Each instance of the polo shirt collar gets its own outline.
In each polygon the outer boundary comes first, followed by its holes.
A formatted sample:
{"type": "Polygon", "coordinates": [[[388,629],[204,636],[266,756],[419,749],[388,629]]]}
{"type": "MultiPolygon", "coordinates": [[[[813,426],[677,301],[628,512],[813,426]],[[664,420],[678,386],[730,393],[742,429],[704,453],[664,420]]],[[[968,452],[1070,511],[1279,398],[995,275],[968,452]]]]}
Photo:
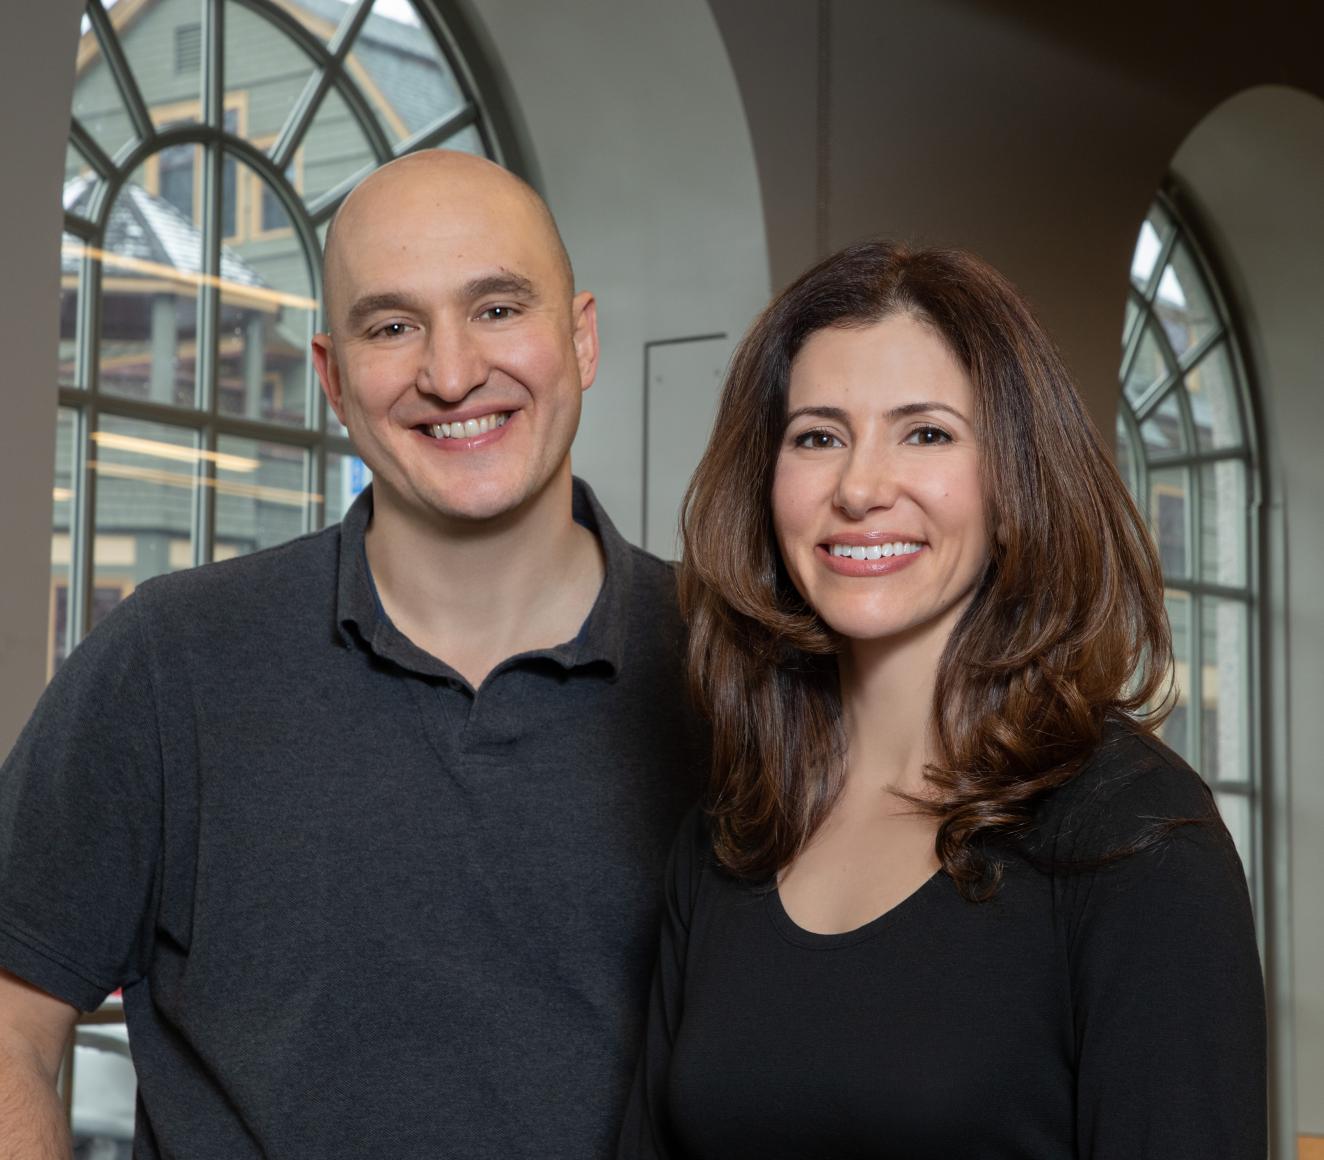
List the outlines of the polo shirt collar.
{"type": "MultiPolygon", "coordinates": [[[[606,573],[594,604],[575,638],[559,645],[522,654],[497,666],[497,670],[517,659],[546,658],[569,670],[596,663],[604,664],[617,676],[625,653],[633,569],[633,549],[619,533],[585,481],[573,479],[573,514],[575,521],[590,530],[600,542],[606,573]]],[[[338,629],[345,645],[363,644],[380,657],[422,674],[453,678],[459,675],[443,660],[423,651],[395,628],[379,602],[365,552],[365,535],[372,513],[371,484],[356,499],[341,521],[336,612],[338,629]]]]}

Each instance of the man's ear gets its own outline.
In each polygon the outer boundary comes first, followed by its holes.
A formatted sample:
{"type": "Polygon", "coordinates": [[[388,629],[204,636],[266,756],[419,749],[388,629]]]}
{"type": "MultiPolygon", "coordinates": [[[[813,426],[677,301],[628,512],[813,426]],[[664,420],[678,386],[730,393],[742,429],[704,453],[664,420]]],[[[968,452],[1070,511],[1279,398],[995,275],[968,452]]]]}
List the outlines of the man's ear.
{"type": "Polygon", "coordinates": [[[572,315],[573,339],[581,380],[581,389],[586,390],[591,386],[595,378],[599,359],[599,343],[597,325],[596,300],[591,292],[582,291],[572,299],[572,315]]]}
{"type": "Polygon", "coordinates": [[[313,336],[311,346],[315,370],[324,393],[330,406],[342,425],[346,425],[342,402],[342,395],[339,366],[335,353],[333,339],[329,333],[319,332],[313,336]]]}

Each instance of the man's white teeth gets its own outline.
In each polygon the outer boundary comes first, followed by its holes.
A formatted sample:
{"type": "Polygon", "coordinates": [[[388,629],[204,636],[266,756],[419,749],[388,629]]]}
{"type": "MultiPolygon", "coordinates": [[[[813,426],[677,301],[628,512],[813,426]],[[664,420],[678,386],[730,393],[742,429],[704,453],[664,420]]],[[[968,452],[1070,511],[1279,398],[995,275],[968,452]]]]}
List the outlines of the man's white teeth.
{"type": "Polygon", "coordinates": [[[486,415],[476,419],[431,425],[428,430],[435,439],[451,438],[456,439],[472,438],[504,425],[508,421],[510,413],[503,412],[486,415]]]}
{"type": "Polygon", "coordinates": [[[882,544],[854,545],[835,543],[830,546],[831,556],[861,560],[876,560],[887,557],[912,554],[918,552],[922,545],[918,543],[906,542],[895,542],[882,544]]]}

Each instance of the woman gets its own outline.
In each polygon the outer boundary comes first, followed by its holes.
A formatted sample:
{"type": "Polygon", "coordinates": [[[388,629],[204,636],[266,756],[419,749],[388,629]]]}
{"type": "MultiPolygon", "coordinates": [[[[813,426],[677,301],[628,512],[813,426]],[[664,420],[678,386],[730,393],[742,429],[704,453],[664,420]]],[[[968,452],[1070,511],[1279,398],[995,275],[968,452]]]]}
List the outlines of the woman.
{"type": "Polygon", "coordinates": [[[709,446],[685,500],[681,591],[690,624],[693,686],[713,721],[715,775],[708,811],[695,814],[677,840],[645,1048],[622,1138],[621,1156],[875,1158],[1263,1158],[1266,1146],[1263,994],[1245,878],[1205,786],[1154,734],[1171,660],[1160,569],[1148,533],[1050,343],[1010,285],[971,256],[869,242],[827,259],[784,292],[755,324],[734,359],[709,446]]]}

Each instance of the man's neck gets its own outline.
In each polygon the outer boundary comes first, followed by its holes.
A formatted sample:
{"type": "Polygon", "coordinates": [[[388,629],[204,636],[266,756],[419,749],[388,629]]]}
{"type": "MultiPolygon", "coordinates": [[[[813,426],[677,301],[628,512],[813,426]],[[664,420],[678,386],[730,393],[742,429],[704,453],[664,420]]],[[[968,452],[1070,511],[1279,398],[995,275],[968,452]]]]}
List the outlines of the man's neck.
{"type": "Polygon", "coordinates": [[[593,604],[606,571],[600,546],[593,534],[573,521],[572,483],[568,466],[541,492],[508,517],[456,526],[421,519],[385,491],[375,492],[373,516],[365,537],[368,561],[382,606],[395,626],[416,645],[449,664],[476,689],[495,666],[510,656],[563,643],[576,635],[593,604]]]}

